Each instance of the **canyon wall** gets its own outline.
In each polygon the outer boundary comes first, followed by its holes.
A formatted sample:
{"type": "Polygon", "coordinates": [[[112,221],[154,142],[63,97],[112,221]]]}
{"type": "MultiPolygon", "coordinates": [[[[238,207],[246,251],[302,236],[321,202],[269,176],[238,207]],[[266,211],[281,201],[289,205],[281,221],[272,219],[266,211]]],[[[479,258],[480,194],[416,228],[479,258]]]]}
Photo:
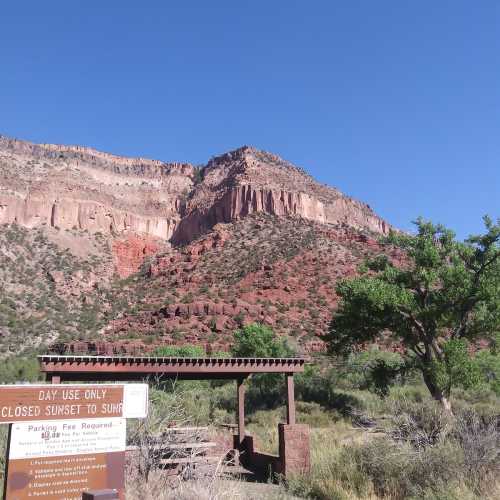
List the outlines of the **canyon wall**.
{"type": "Polygon", "coordinates": [[[187,242],[209,230],[217,223],[226,223],[253,213],[263,213],[280,216],[296,216],[309,220],[325,224],[345,224],[360,230],[366,229],[376,233],[387,234],[391,227],[385,221],[367,209],[366,205],[346,197],[341,197],[329,203],[324,202],[304,192],[291,192],[248,185],[243,185],[229,189],[206,210],[197,208],[183,218],[173,236],[173,242],[181,244],[187,242]]]}
{"type": "Polygon", "coordinates": [[[0,223],[15,223],[31,228],[44,224],[62,229],[86,230],[92,233],[100,232],[114,237],[123,233],[133,233],[167,240],[171,238],[181,218],[186,195],[192,188],[195,168],[187,163],[167,163],[139,158],[125,158],[77,146],[39,145],[0,136],[0,223]]]}
{"type": "Polygon", "coordinates": [[[345,224],[354,228],[384,234],[388,232],[390,226],[373,212],[369,206],[344,195],[336,189],[318,183],[303,170],[274,155],[246,146],[212,159],[205,167],[198,169],[187,163],[168,163],[140,158],[126,158],[78,146],[39,145],[0,136],[0,224],[15,222],[29,228],[44,224],[62,229],[86,230],[93,233],[98,232],[118,237],[123,233],[132,233],[183,244],[191,241],[209,230],[217,223],[227,223],[254,213],[264,213],[280,216],[294,216],[325,224],[345,224]]]}
{"type": "Polygon", "coordinates": [[[0,194],[0,224],[11,223],[16,223],[25,227],[32,228],[43,224],[60,229],[67,229],[86,230],[92,233],[116,234],[128,231],[152,236],[167,240],[170,239],[175,230],[177,223],[177,219],[155,216],[149,216],[131,212],[123,211],[93,201],[59,198],[40,198],[29,196],[25,198],[13,195],[0,194]]]}

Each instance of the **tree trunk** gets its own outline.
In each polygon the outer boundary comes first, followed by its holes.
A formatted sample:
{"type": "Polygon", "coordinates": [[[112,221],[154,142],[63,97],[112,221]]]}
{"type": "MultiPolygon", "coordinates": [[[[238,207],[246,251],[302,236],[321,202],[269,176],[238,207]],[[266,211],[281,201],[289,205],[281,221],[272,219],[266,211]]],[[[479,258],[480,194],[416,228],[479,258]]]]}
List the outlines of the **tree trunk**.
{"type": "Polygon", "coordinates": [[[424,370],[423,372],[423,378],[426,385],[431,395],[434,399],[440,403],[446,413],[453,416],[451,405],[447,394],[436,385],[431,375],[424,370]]]}
{"type": "Polygon", "coordinates": [[[442,395],[440,401],[445,411],[451,415],[453,415],[451,404],[447,397],[443,396],[442,395]]]}

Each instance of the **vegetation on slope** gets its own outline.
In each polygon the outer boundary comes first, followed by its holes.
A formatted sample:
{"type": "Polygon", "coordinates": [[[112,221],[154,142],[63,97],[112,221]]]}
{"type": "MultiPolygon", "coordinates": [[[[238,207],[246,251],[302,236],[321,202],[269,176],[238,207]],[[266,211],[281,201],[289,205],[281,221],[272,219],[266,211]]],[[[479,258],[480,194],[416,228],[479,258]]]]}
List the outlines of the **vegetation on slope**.
{"type": "Polygon", "coordinates": [[[108,314],[113,314],[110,297],[112,291],[108,284],[112,276],[111,257],[107,242],[99,234],[91,235],[76,231],[60,231],[56,229],[38,228],[29,230],[15,224],[0,226],[0,355],[5,356],[39,350],[54,342],[93,336],[105,324],[108,314]],[[84,246],[89,248],[81,257],[75,247],[84,246]]]}

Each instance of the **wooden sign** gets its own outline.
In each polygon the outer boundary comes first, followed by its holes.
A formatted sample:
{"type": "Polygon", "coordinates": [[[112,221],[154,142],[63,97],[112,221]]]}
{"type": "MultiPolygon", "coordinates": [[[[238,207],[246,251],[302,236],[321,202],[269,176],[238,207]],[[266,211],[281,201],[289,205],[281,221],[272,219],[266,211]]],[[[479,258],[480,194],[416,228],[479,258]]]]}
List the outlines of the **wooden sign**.
{"type": "Polygon", "coordinates": [[[48,420],[113,417],[144,418],[147,414],[148,384],[91,385],[44,384],[46,385],[10,385],[0,386],[0,423],[7,423],[48,420]]]}
{"type": "Polygon", "coordinates": [[[116,489],[121,499],[124,499],[124,473],[126,434],[126,420],[122,418],[89,418],[83,419],[12,423],[11,430],[5,493],[8,500],[32,500],[36,498],[47,500],[81,500],[83,491],[95,489],[116,489]]]}

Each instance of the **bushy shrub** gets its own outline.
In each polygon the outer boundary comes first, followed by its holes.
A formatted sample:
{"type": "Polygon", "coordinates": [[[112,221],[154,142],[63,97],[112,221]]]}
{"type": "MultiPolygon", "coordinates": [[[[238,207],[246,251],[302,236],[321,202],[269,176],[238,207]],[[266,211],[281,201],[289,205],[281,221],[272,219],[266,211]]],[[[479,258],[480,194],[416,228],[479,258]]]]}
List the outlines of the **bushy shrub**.
{"type": "Polygon", "coordinates": [[[193,358],[202,357],[206,356],[205,350],[201,346],[191,345],[185,345],[181,346],[162,346],[155,349],[152,354],[153,356],[172,357],[193,358]]]}
{"type": "Polygon", "coordinates": [[[438,406],[436,402],[427,400],[420,403],[415,403],[403,400],[393,402],[391,411],[386,426],[386,432],[391,436],[394,441],[408,443],[418,450],[423,450],[438,443],[448,431],[450,426],[450,419],[449,415],[444,413],[441,407],[438,406]]]}
{"type": "Polygon", "coordinates": [[[233,356],[237,357],[274,358],[293,357],[295,353],[284,338],[278,338],[272,329],[262,324],[253,323],[245,326],[234,333],[234,344],[232,350],[233,356]]]}
{"type": "Polygon", "coordinates": [[[35,357],[21,357],[13,356],[0,362],[0,383],[9,384],[7,383],[33,382],[41,379],[41,375],[38,362],[35,357]]]}
{"type": "Polygon", "coordinates": [[[473,361],[482,375],[484,383],[500,397],[500,353],[498,352],[486,350],[482,350],[475,355],[473,361]]]}
{"type": "Polygon", "coordinates": [[[376,493],[380,496],[391,496],[396,498],[425,497],[428,492],[442,489],[443,485],[458,480],[461,476],[463,459],[459,448],[450,442],[442,443],[438,446],[426,448],[417,453],[408,443],[399,444],[386,438],[379,438],[371,441],[355,449],[354,456],[359,468],[370,478],[374,485],[376,493]]]}
{"type": "Polygon", "coordinates": [[[359,353],[353,354],[348,358],[345,368],[346,378],[352,385],[352,388],[367,389],[383,397],[387,396],[391,386],[403,383],[406,377],[411,371],[410,367],[398,353],[383,351],[376,349],[373,349],[359,353]]]}
{"type": "Polygon", "coordinates": [[[468,409],[457,415],[451,434],[452,439],[459,444],[463,454],[463,466],[467,479],[469,483],[475,491],[481,491],[485,478],[493,477],[500,470],[500,418],[498,415],[493,417],[481,417],[473,409],[468,409]]]}

